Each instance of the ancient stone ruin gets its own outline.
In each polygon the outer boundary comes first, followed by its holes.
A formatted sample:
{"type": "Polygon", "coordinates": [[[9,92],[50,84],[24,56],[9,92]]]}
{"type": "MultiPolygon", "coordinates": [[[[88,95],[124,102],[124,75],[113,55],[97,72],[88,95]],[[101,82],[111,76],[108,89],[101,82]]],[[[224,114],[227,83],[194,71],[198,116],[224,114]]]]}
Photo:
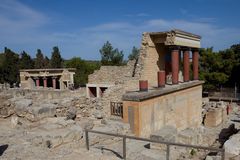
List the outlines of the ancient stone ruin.
{"type": "Polygon", "coordinates": [[[75,73],[75,69],[71,68],[66,68],[61,69],[57,68],[55,69],[28,69],[20,70],[20,80],[21,88],[27,89],[46,88],[60,89],[61,90],[67,89],[74,84],[74,80],[73,77],[75,73]]]}
{"type": "MultiPolygon", "coordinates": [[[[130,129],[136,136],[145,137],[150,137],[154,139],[159,139],[176,142],[180,142],[190,144],[199,144],[211,146],[218,137],[212,135],[207,129],[202,129],[203,125],[207,128],[218,128],[228,121],[227,110],[229,103],[202,102],[202,85],[204,82],[198,80],[198,61],[201,36],[179,30],[173,30],[166,32],[157,32],[143,33],[143,36],[141,45],[139,58],[135,61],[129,61],[127,66],[102,66],[100,70],[96,71],[91,75],[89,75],[89,82],[86,87],[87,97],[92,98],[98,98],[106,103],[110,110],[105,113],[111,114],[111,117],[117,116],[122,117],[122,121],[130,125],[130,129]],[[212,103],[216,107],[209,107],[212,103]],[[169,138],[169,134],[172,134],[171,138],[169,138]],[[192,69],[192,75],[189,73],[192,69]],[[190,68],[191,64],[193,68],[190,68]]],[[[220,132],[219,130],[214,132],[220,132]]]]}
{"type": "MultiPolygon", "coordinates": [[[[55,69],[21,70],[20,74],[21,82],[21,88],[10,88],[5,84],[0,86],[0,152],[0,158],[7,159],[48,159],[64,159],[68,160],[79,159],[123,159],[123,140],[116,137],[89,133],[91,150],[87,151],[85,147],[86,141],[86,135],[84,131],[91,130],[131,136],[148,138],[152,140],[193,145],[199,145],[207,147],[224,148],[226,152],[225,158],[239,159],[240,150],[239,133],[240,125],[239,121],[240,115],[239,105],[237,103],[222,101],[214,102],[202,97],[202,87],[203,81],[198,80],[198,61],[201,36],[179,30],[172,30],[165,32],[149,32],[143,33],[139,57],[135,60],[129,61],[125,66],[103,66],[88,77],[88,83],[85,88],[74,90],[67,89],[73,84],[74,69],[55,69]]],[[[126,156],[129,160],[141,159],[166,159],[166,153],[167,149],[165,145],[127,139],[126,156]]],[[[199,159],[216,160],[221,159],[222,153],[218,152],[214,153],[209,151],[171,146],[170,159],[199,159]]]]}
{"type": "Polygon", "coordinates": [[[109,88],[118,86],[121,87],[121,92],[116,93],[112,92],[111,94],[114,95],[118,94],[117,102],[123,102],[123,121],[130,124],[132,130],[136,135],[148,137],[152,133],[167,125],[171,125],[175,127],[179,130],[183,130],[187,128],[197,128],[200,126],[202,117],[201,114],[201,107],[202,103],[201,99],[202,87],[202,82],[198,80],[198,50],[200,47],[200,36],[178,30],[174,30],[167,32],[158,32],[144,33],[143,35],[139,58],[135,61],[130,62],[125,66],[103,66],[96,72],[89,76],[89,82],[87,85],[87,97],[104,97],[103,93],[109,88]],[[190,77],[190,57],[192,57],[193,69],[193,77],[190,77]],[[183,62],[183,71],[180,71],[180,62],[183,62]],[[146,91],[140,91],[144,89],[146,91]]]}

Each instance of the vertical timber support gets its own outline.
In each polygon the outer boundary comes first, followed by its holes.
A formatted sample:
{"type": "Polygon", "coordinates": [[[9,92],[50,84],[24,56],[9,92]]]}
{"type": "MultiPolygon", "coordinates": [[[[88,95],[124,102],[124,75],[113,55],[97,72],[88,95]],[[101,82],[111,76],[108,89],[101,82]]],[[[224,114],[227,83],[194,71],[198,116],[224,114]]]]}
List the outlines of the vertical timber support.
{"type": "Polygon", "coordinates": [[[54,89],[56,89],[56,81],[57,77],[52,77],[53,90],[54,89]]]}
{"type": "Polygon", "coordinates": [[[139,83],[139,90],[142,91],[148,91],[148,81],[146,80],[140,80],[139,83]]]}
{"type": "Polygon", "coordinates": [[[165,75],[165,71],[161,70],[163,71],[159,71],[158,74],[158,87],[165,87],[165,79],[166,79],[165,75]]]}
{"type": "Polygon", "coordinates": [[[40,85],[40,81],[38,77],[35,77],[36,83],[36,87],[39,87],[40,85]]]}
{"type": "Polygon", "coordinates": [[[189,57],[190,50],[189,49],[185,49],[183,52],[183,66],[184,70],[183,74],[184,78],[184,82],[188,82],[189,80],[189,72],[190,68],[189,57]]]}
{"type": "Polygon", "coordinates": [[[47,88],[47,77],[43,77],[44,84],[44,88],[47,88]]]}
{"type": "Polygon", "coordinates": [[[193,66],[193,80],[198,80],[199,79],[198,74],[198,63],[199,53],[198,49],[195,49],[191,52],[193,52],[192,58],[193,66]]]}
{"type": "Polygon", "coordinates": [[[179,49],[176,47],[172,48],[170,49],[172,49],[171,52],[171,57],[172,65],[171,63],[172,67],[172,84],[178,84],[179,78],[178,79],[179,73],[179,49]]]}

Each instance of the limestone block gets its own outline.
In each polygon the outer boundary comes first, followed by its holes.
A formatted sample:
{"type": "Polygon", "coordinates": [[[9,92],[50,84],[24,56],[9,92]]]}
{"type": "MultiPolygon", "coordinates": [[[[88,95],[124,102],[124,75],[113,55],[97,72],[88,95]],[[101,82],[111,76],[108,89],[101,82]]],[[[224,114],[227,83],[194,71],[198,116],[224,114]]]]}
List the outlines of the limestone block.
{"type": "Polygon", "coordinates": [[[83,131],[81,127],[79,126],[72,126],[69,128],[69,132],[65,132],[67,133],[63,136],[63,142],[66,143],[70,142],[77,141],[81,140],[83,137],[83,131]]]}
{"type": "Polygon", "coordinates": [[[179,132],[177,138],[178,143],[189,144],[195,145],[200,144],[202,140],[200,139],[202,139],[201,134],[198,133],[198,131],[193,129],[188,128],[184,130],[179,132]]]}
{"type": "Polygon", "coordinates": [[[204,121],[204,125],[207,127],[215,127],[222,123],[223,121],[224,116],[225,118],[224,113],[224,112],[222,108],[213,108],[215,109],[210,109],[206,114],[205,120],[204,121]]]}
{"type": "Polygon", "coordinates": [[[221,160],[221,156],[208,156],[204,159],[207,160],[221,160]]]}
{"type": "Polygon", "coordinates": [[[28,99],[19,99],[14,103],[15,105],[15,111],[18,116],[23,116],[28,112],[29,106],[33,105],[32,104],[32,100],[28,99]]]}
{"type": "Polygon", "coordinates": [[[14,128],[18,125],[19,121],[17,116],[12,116],[11,119],[11,127],[14,128]]]}
{"type": "Polygon", "coordinates": [[[41,118],[50,117],[54,117],[56,114],[56,106],[55,104],[45,103],[38,107],[35,107],[33,110],[34,115],[36,118],[40,118],[41,120],[41,118]]]}
{"type": "Polygon", "coordinates": [[[240,133],[233,135],[231,138],[224,143],[224,148],[226,153],[234,155],[240,155],[240,133]]]}
{"type": "MultiPolygon", "coordinates": [[[[176,142],[177,136],[177,129],[175,127],[171,126],[165,126],[160,129],[161,130],[156,131],[150,135],[150,139],[158,141],[172,142],[176,142]]],[[[151,148],[158,148],[162,149],[166,147],[166,145],[155,143],[151,143],[151,148]]]]}

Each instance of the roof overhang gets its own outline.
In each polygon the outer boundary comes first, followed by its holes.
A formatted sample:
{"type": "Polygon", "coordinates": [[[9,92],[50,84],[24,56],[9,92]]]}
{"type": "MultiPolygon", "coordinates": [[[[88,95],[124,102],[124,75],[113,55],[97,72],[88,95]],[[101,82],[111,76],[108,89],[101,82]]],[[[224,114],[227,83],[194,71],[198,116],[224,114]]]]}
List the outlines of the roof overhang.
{"type": "Polygon", "coordinates": [[[164,32],[150,32],[149,34],[152,39],[154,43],[162,43],[167,46],[181,46],[193,48],[200,48],[200,44],[201,36],[187,32],[175,29],[170,31],[164,32]]]}
{"type": "Polygon", "coordinates": [[[65,71],[63,70],[74,71],[72,72],[76,71],[76,68],[47,68],[45,69],[21,69],[20,72],[47,72],[52,71],[50,72],[59,71],[65,71]]]}

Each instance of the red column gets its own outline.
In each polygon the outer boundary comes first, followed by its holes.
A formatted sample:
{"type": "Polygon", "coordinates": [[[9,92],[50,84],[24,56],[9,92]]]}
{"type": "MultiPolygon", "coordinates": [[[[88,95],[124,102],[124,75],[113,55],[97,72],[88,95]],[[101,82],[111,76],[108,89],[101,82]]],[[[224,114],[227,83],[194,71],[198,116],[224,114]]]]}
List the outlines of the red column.
{"type": "Polygon", "coordinates": [[[193,50],[192,60],[193,66],[193,80],[198,80],[198,60],[199,54],[198,50],[193,50]]]}
{"type": "Polygon", "coordinates": [[[148,91],[148,81],[146,80],[140,80],[139,83],[139,87],[140,91],[148,91]]]}
{"type": "Polygon", "coordinates": [[[47,78],[45,77],[43,78],[44,82],[44,88],[47,88],[47,78]]]}
{"type": "Polygon", "coordinates": [[[164,87],[165,85],[165,81],[166,77],[165,76],[165,71],[159,71],[158,74],[158,87],[164,87]]]}
{"type": "Polygon", "coordinates": [[[190,67],[189,58],[189,50],[184,50],[183,57],[183,63],[184,73],[183,74],[184,78],[184,82],[188,82],[189,80],[189,71],[190,67]]]}
{"type": "Polygon", "coordinates": [[[52,77],[52,80],[53,88],[56,89],[56,77],[52,77]]]}
{"type": "Polygon", "coordinates": [[[36,86],[39,87],[40,86],[40,82],[39,78],[36,78],[36,86]]]}
{"type": "Polygon", "coordinates": [[[172,67],[171,66],[172,70],[172,84],[178,84],[179,68],[179,50],[177,49],[173,49],[171,52],[171,59],[172,63],[171,65],[172,67]]]}

